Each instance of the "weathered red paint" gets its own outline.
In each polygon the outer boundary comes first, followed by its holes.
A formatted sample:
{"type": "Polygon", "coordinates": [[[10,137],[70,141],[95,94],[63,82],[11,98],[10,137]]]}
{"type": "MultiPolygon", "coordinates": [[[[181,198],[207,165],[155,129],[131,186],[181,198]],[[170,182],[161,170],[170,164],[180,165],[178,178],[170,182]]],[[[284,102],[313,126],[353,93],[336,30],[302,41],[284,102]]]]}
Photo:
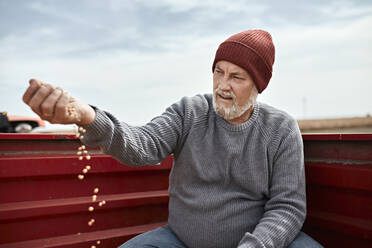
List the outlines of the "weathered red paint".
{"type": "Polygon", "coordinates": [[[92,156],[91,160],[78,160],[77,148],[83,144],[73,135],[29,134],[0,134],[0,248],[7,247],[90,247],[97,239],[102,242],[98,247],[116,247],[130,238],[140,233],[165,224],[168,213],[168,196],[167,192],[169,171],[172,165],[172,157],[167,158],[159,166],[146,166],[139,168],[134,168],[122,165],[111,157],[101,153],[99,147],[86,147],[92,156]],[[78,180],[77,176],[87,164],[93,168],[86,174],[84,180],[78,180]],[[95,186],[99,188],[97,202],[93,204],[91,197],[95,186]],[[97,221],[91,228],[87,224],[91,217],[97,221]],[[97,203],[104,199],[107,203],[100,208],[97,203]],[[89,212],[88,208],[92,205],[96,208],[94,212],[89,212]]]}
{"type": "Polygon", "coordinates": [[[335,134],[319,133],[315,133],[311,134],[303,134],[302,136],[305,141],[315,140],[334,141],[332,140],[349,141],[371,141],[372,139],[372,133],[345,133],[339,134],[333,133],[335,134]]]}
{"type": "MultiPolygon", "coordinates": [[[[76,153],[81,143],[74,135],[44,134],[0,134],[0,248],[20,247],[24,248],[47,247],[71,248],[76,247],[89,247],[99,240],[103,241],[98,247],[115,247],[133,236],[166,223],[168,197],[167,193],[169,172],[172,165],[172,157],[167,158],[160,165],[135,168],[122,165],[109,156],[102,154],[98,147],[89,147],[88,152],[93,155],[91,160],[78,161],[76,153]],[[87,210],[92,203],[90,198],[95,187],[99,187],[98,199],[108,201],[103,207],[96,206],[93,214],[87,210]],[[82,181],[77,179],[77,175],[87,163],[93,167],[82,181]],[[89,227],[87,223],[92,216],[97,221],[93,227],[89,227]]],[[[372,242],[372,134],[305,134],[304,141],[308,207],[308,216],[303,229],[326,247],[369,247],[372,242]]]]}
{"type": "Polygon", "coordinates": [[[305,155],[305,162],[307,186],[307,203],[308,215],[303,229],[326,247],[371,247],[372,239],[372,134],[307,134],[303,135],[305,155]]]}
{"type": "Polygon", "coordinates": [[[26,140],[24,141],[31,140],[61,140],[59,139],[66,140],[64,139],[76,140],[76,138],[74,134],[32,134],[18,133],[0,133],[0,136],[1,140],[26,140]]]}

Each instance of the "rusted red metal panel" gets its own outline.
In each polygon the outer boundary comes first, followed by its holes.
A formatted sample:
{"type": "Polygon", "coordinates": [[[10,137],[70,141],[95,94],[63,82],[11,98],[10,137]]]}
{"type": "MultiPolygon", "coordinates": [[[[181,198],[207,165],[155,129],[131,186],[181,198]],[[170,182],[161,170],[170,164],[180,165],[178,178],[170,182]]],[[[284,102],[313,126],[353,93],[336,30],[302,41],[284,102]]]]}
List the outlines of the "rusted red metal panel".
{"type": "Polygon", "coordinates": [[[132,237],[160,226],[164,226],[167,222],[156,223],[143,225],[139,225],[131,227],[127,227],[114,229],[84,233],[79,233],[71,235],[60,236],[47,238],[6,244],[0,245],[0,248],[33,248],[37,247],[50,248],[73,248],[90,247],[95,244],[97,247],[103,247],[108,248],[113,247],[117,247],[124,242],[132,237]],[[101,242],[101,244],[97,245],[98,238],[101,242]]]}
{"type": "MultiPolygon", "coordinates": [[[[0,134],[0,248],[7,247],[57,247],[62,248],[89,247],[99,240],[103,243],[96,247],[116,247],[131,237],[143,232],[165,224],[168,212],[168,197],[167,193],[169,172],[172,165],[172,157],[167,158],[160,165],[132,168],[121,164],[109,156],[103,155],[97,147],[89,147],[88,151],[92,156],[91,160],[78,160],[77,149],[81,144],[73,135],[37,134],[0,134]],[[106,205],[96,208],[92,214],[87,208],[92,205],[91,199],[92,191],[96,186],[100,189],[98,199],[107,201],[106,205]],[[77,175],[89,163],[92,168],[83,180],[78,180],[77,175]],[[90,227],[86,223],[93,217],[97,220],[94,226],[90,227]]],[[[308,217],[303,229],[327,247],[369,247],[372,240],[372,134],[305,134],[304,141],[308,207],[308,217]]]]}
{"type": "Polygon", "coordinates": [[[132,168],[119,163],[111,157],[101,153],[99,147],[87,147],[87,151],[91,156],[91,160],[78,160],[77,149],[83,144],[73,135],[0,134],[0,247],[88,247],[98,240],[103,243],[96,247],[116,247],[131,237],[165,223],[168,215],[168,196],[167,192],[169,171],[172,165],[172,157],[165,159],[160,165],[137,168],[132,168]],[[79,180],[77,176],[87,164],[92,167],[85,175],[84,180],[79,180]],[[96,202],[92,202],[93,191],[96,187],[100,188],[96,202]],[[92,227],[87,224],[92,217],[96,220],[92,227]],[[108,203],[100,207],[97,203],[104,200],[108,203]],[[90,206],[95,208],[94,212],[87,211],[90,206]]]}
{"type": "Polygon", "coordinates": [[[304,143],[306,176],[307,184],[307,201],[308,215],[304,226],[304,230],[315,238],[326,247],[371,247],[372,239],[372,134],[307,134],[303,135],[304,143]]]}
{"type": "Polygon", "coordinates": [[[172,160],[170,157],[164,160],[160,165],[154,166],[146,166],[135,168],[123,165],[118,162],[110,156],[100,154],[92,155],[94,159],[90,160],[79,161],[77,155],[48,155],[40,154],[36,157],[33,155],[24,157],[23,155],[11,155],[6,157],[0,158],[0,178],[23,177],[29,177],[51,175],[76,175],[76,173],[80,172],[83,167],[90,164],[95,164],[91,167],[90,174],[99,173],[121,172],[158,171],[162,170],[167,172],[171,168],[172,160]],[[8,163],[13,164],[10,167],[8,163]]]}
{"type": "Polygon", "coordinates": [[[0,139],[3,140],[21,140],[25,141],[32,140],[74,140],[78,141],[75,135],[73,134],[34,134],[14,133],[0,133],[0,139]]]}
{"type": "Polygon", "coordinates": [[[325,141],[372,141],[372,133],[349,133],[335,134],[319,133],[316,133],[312,134],[303,134],[302,136],[304,141],[309,141],[313,140],[318,141],[324,140],[325,141]]]}

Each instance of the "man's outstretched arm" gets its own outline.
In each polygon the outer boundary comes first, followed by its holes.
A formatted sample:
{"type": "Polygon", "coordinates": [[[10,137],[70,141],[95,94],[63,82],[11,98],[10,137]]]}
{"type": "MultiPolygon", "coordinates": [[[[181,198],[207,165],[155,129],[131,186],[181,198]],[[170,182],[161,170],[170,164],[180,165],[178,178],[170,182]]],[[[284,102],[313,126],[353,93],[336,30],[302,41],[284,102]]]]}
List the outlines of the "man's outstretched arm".
{"type": "Polygon", "coordinates": [[[87,130],[82,141],[88,145],[95,146],[99,146],[103,149],[104,153],[111,155],[122,163],[132,166],[138,166],[158,163],[174,152],[182,135],[183,127],[183,116],[181,104],[174,104],[161,115],[153,119],[144,126],[132,126],[120,121],[108,112],[96,108],[96,117],[94,121],[88,125],[82,125],[87,130]]]}
{"type": "Polygon", "coordinates": [[[23,97],[23,101],[37,114],[43,119],[51,123],[66,124],[76,124],[84,127],[87,131],[83,136],[82,142],[88,145],[101,147],[105,153],[111,155],[122,163],[133,166],[158,163],[175,151],[178,142],[183,130],[183,107],[181,103],[174,104],[166,110],[164,114],[155,118],[147,124],[141,127],[135,127],[119,121],[111,114],[89,105],[72,96],[58,87],[33,79],[31,79],[30,84],[23,97]]]}

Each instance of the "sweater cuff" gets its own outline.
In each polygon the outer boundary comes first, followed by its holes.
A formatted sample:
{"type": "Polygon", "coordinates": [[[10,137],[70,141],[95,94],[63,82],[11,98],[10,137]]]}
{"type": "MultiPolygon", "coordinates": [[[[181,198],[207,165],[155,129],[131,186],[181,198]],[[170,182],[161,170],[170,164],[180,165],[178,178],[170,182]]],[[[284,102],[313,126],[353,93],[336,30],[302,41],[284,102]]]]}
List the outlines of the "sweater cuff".
{"type": "Polygon", "coordinates": [[[264,248],[266,247],[256,236],[251,233],[247,232],[243,238],[240,242],[238,246],[238,248],[264,248]]]}
{"type": "Polygon", "coordinates": [[[94,121],[89,124],[85,125],[81,125],[86,131],[86,132],[82,141],[88,145],[97,145],[97,141],[102,139],[102,136],[104,136],[106,132],[105,130],[110,130],[112,125],[111,121],[103,111],[94,106],[90,106],[95,110],[96,114],[94,121]]]}

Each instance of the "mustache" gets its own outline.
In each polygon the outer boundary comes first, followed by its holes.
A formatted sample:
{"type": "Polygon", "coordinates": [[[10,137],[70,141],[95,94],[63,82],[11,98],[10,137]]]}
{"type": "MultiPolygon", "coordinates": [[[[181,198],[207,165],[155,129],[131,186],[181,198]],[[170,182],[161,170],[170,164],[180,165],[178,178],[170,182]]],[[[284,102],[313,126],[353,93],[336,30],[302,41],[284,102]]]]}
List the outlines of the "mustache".
{"type": "Polygon", "coordinates": [[[231,97],[235,102],[236,98],[236,95],[231,91],[224,91],[220,89],[222,88],[218,87],[214,92],[215,95],[219,94],[220,95],[224,97],[231,97]]]}

